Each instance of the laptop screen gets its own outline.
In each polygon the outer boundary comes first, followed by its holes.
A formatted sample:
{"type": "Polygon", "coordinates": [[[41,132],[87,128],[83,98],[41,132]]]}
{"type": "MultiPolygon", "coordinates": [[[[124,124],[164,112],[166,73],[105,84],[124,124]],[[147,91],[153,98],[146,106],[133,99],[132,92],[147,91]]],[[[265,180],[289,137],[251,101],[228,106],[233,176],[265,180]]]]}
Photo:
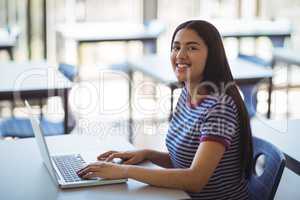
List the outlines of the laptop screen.
{"type": "Polygon", "coordinates": [[[54,181],[58,184],[58,182],[55,173],[54,168],[52,164],[48,149],[47,144],[43,135],[42,129],[41,129],[39,121],[35,115],[33,113],[32,109],[27,100],[25,100],[25,104],[27,108],[29,115],[31,123],[35,137],[36,141],[38,145],[39,150],[44,163],[46,166],[54,181]]]}

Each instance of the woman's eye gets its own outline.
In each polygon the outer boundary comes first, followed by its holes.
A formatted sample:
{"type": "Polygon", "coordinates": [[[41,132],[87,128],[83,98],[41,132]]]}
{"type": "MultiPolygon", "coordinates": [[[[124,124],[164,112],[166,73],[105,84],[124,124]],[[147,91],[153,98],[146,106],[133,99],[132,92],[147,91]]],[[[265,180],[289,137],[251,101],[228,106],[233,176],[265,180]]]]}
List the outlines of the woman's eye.
{"type": "Polygon", "coordinates": [[[180,50],[180,47],[178,46],[174,46],[173,45],[172,50],[176,51],[180,50]]]}
{"type": "Polygon", "coordinates": [[[197,50],[199,48],[192,46],[191,46],[187,48],[189,49],[187,50],[191,50],[189,51],[193,50],[197,50]]]}

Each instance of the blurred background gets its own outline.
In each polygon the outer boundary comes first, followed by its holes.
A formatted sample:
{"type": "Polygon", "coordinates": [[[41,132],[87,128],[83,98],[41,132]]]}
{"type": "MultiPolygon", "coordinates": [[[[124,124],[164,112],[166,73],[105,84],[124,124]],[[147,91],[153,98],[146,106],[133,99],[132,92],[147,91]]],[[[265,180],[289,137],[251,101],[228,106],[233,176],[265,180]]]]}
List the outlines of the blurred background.
{"type": "MultiPolygon", "coordinates": [[[[16,62],[37,61],[46,61],[50,66],[58,67],[60,63],[68,63],[80,70],[72,90],[77,90],[70,92],[69,104],[79,127],[83,128],[87,122],[98,124],[102,120],[114,123],[128,120],[129,105],[128,100],[128,75],[122,71],[111,71],[111,66],[132,59],[136,59],[148,54],[160,55],[168,58],[170,51],[170,42],[172,33],[178,24],[190,19],[205,19],[216,25],[223,36],[227,55],[230,59],[245,56],[246,60],[254,61],[259,65],[272,67],[272,99],[270,106],[269,118],[275,119],[300,118],[300,106],[299,67],[293,64],[282,62],[272,63],[275,47],[294,51],[300,48],[300,24],[299,19],[300,2],[296,0],[281,1],[277,0],[192,0],[188,1],[168,0],[57,0],[50,1],[42,0],[0,0],[0,41],[1,45],[0,58],[3,62],[11,60],[16,62]],[[128,29],[125,34],[132,34],[148,26],[153,21],[159,22],[154,32],[155,44],[151,46],[141,39],[132,40],[120,39],[116,33],[128,29]],[[253,32],[254,36],[245,36],[243,32],[253,32]],[[113,38],[107,40],[107,35],[113,38]]],[[[141,95],[151,95],[155,98],[145,98],[140,100],[144,106],[141,110],[133,106],[132,117],[145,123],[151,121],[167,122],[170,106],[165,99],[170,97],[171,93],[167,85],[137,71],[133,76],[133,84],[151,83],[142,87],[141,95]]],[[[257,105],[255,105],[255,116],[262,117],[268,117],[268,88],[266,83],[254,85],[257,90],[257,105]]],[[[63,119],[62,106],[54,106],[61,103],[60,98],[52,97],[43,108],[46,114],[52,113],[49,117],[63,119]],[[61,112],[52,112],[48,109],[61,109],[61,112]]],[[[17,106],[12,109],[4,104],[1,109],[1,116],[6,117],[13,114],[22,115],[22,107],[17,106]]],[[[99,132],[100,126],[96,125],[93,131],[99,132]]],[[[174,93],[175,101],[180,91],[174,93]]]]}
{"type": "MultiPolygon", "coordinates": [[[[57,0],[50,1],[41,0],[0,0],[0,40],[1,44],[0,60],[4,62],[11,60],[15,62],[38,61],[46,61],[50,66],[58,67],[60,63],[69,63],[80,71],[70,93],[69,103],[79,128],[84,128],[85,124],[95,122],[92,132],[99,132],[99,121],[111,122],[112,127],[128,120],[129,105],[128,100],[128,75],[122,71],[110,71],[112,65],[132,59],[137,59],[148,54],[160,55],[168,58],[170,51],[170,42],[172,34],[177,25],[189,19],[205,19],[216,25],[223,36],[227,55],[230,59],[244,56],[251,61],[258,59],[263,62],[262,66],[272,67],[272,98],[269,117],[273,119],[300,118],[300,106],[299,67],[293,64],[282,62],[272,63],[275,47],[294,51],[300,48],[300,24],[299,19],[300,1],[294,0],[281,1],[277,0],[192,0],[188,1],[170,0],[57,0]],[[152,21],[160,22],[156,27],[155,45],[151,47],[145,40],[140,39],[132,40],[121,39],[115,34],[128,28],[129,34],[144,28],[149,28],[152,21]],[[244,36],[243,31],[252,31],[254,35],[244,36]],[[112,39],[102,40],[110,34],[112,39]],[[268,33],[260,29],[266,27],[268,33]],[[133,27],[139,24],[139,28],[133,27]]],[[[149,95],[140,101],[144,106],[140,109],[133,105],[132,118],[142,121],[145,127],[150,119],[150,125],[157,122],[163,124],[168,121],[170,106],[165,99],[171,95],[168,85],[159,82],[137,70],[133,75],[133,84],[151,83],[142,87],[141,94],[133,93],[137,95],[149,95]],[[152,94],[154,98],[147,98],[152,94]]],[[[257,103],[255,113],[255,117],[268,117],[268,90],[267,83],[255,84],[257,91],[257,103]]],[[[48,100],[48,104],[43,106],[44,112],[55,121],[63,118],[62,106],[54,106],[62,103],[59,98],[53,97],[48,100]],[[50,112],[57,108],[61,112],[50,112]]],[[[6,117],[14,114],[22,116],[22,107],[17,106],[12,109],[4,104],[1,109],[1,116],[6,117]]],[[[152,131],[153,127],[138,132],[149,132],[157,134],[157,127],[167,127],[160,124],[152,131]]],[[[175,102],[180,91],[175,90],[174,97],[175,102]]],[[[164,129],[160,134],[166,134],[164,129]]],[[[142,146],[146,144],[136,143],[142,146]]]]}

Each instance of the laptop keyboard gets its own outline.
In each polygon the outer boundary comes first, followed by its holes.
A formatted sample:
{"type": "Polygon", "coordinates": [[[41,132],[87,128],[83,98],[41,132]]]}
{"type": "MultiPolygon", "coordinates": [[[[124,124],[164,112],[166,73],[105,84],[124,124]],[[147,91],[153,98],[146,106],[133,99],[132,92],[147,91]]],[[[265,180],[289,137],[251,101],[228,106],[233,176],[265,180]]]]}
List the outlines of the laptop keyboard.
{"type": "Polygon", "coordinates": [[[60,172],[66,182],[76,182],[84,180],[80,178],[76,173],[76,172],[84,167],[85,163],[85,162],[81,156],[82,155],[76,154],[72,155],[68,155],[56,156],[52,156],[52,158],[60,172]]]}

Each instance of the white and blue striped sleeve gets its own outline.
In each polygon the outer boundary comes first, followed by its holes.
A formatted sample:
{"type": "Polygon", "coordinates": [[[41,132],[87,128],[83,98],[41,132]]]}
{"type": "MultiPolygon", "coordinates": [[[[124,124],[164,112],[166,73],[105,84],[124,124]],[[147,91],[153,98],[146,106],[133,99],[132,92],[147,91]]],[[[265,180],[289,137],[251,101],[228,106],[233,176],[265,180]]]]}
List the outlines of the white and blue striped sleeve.
{"type": "Polygon", "coordinates": [[[208,111],[203,122],[200,126],[200,142],[207,141],[214,141],[218,142],[222,144],[227,148],[231,143],[234,135],[238,133],[238,114],[236,105],[233,99],[230,96],[227,95],[220,97],[217,101],[208,111]]]}

